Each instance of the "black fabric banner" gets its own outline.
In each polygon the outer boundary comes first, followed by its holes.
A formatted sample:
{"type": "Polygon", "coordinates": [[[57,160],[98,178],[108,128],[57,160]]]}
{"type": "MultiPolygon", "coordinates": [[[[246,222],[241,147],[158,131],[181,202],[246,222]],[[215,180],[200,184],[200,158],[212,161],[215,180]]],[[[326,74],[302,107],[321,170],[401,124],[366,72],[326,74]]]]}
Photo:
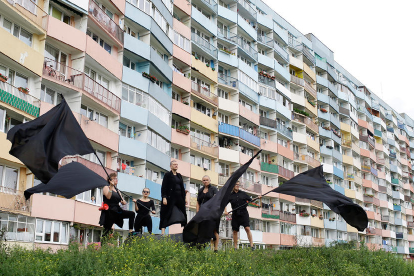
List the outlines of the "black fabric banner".
{"type": "Polygon", "coordinates": [[[218,192],[216,195],[200,207],[199,211],[184,228],[183,233],[183,240],[185,243],[200,244],[208,242],[212,238],[214,237],[214,231],[217,227],[217,223],[220,219],[229,201],[229,198],[235,184],[250,165],[254,159],[261,151],[261,150],[247,162],[233,173],[222,188],[218,192]]]}
{"type": "Polygon", "coordinates": [[[47,192],[63,196],[67,198],[71,198],[76,195],[89,190],[106,186],[108,184],[106,180],[82,164],[77,162],[72,162],[60,168],[59,170],[49,182],[47,185],[42,183],[36,186],[26,190],[24,193],[26,199],[29,199],[33,193],[38,193],[47,192]]]}
{"type": "Polygon", "coordinates": [[[7,138],[12,144],[11,148],[9,153],[23,162],[33,173],[38,179],[44,183],[48,183],[51,178],[57,173],[59,160],[68,155],[82,155],[95,152],[93,148],[70,109],[65,100],[62,100],[62,102],[35,120],[14,127],[7,133],[7,138]]]}
{"type": "Polygon", "coordinates": [[[331,188],[324,178],[322,165],[318,167],[299,174],[272,191],[278,193],[286,194],[292,196],[320,201],[324,203],[333,211],[341,215],[348,224],[356,228],[360,231],[363,231],[368,225],[368,220],[367,215],[363,208],[357,204],[353,203],[351,199],[331,188]]]}

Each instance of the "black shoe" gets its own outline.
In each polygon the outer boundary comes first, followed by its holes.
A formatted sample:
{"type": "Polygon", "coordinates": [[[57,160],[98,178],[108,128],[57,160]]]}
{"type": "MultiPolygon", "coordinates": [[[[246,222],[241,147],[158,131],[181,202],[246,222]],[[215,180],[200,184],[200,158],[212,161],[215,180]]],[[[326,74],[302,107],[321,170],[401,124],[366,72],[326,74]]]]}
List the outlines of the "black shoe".
{"type": "Polygon", "coordinates": [[[251,247],[251,250],[254,251],[255,249],[255,247],[251,247]]]}
{"type": "Polygon", "coordinates": [[[218,253],[218,250],[214,250],[214,253],[218,253]]]}

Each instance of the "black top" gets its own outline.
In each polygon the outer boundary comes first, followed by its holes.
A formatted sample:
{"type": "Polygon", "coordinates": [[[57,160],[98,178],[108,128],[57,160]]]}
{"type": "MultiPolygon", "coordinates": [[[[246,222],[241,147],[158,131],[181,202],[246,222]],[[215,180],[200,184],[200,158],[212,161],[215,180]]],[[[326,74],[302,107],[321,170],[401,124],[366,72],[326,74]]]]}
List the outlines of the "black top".
{"type": "Polygon", "coordinates": [[[121,207],[120,208],[119,204],[121,201],[122,200],[120,196],[117,191],[112,191],[112,195],[110,199],[107,199],[107,198],[104,194],[103,198],[103,202],[109,205],[109,210],[116,211],[120,211],[121,207]]]}
{"type": "Polygon", "coordinates": [[[172,175],[173,186],[176,194],[180,194],[181,192],[182,185],[180,177],[177,175],[172,175]]]}
{"type": "Polygon", "coordinates": [[[247,212],[246,206],[247,208],[247,201],[251,201],[252,199],[248,194],[243,191],[239,190],[236,194],[233,190],[229,198],[229,204],[230,202],[233,210],[239,207],[240,206],[244,205],[244,207],[240,207],[240,208],[236,210],[246,210],[247,212]]]}
{"type": "Polygon", "coordinates": [[[211,185],[209,185],[208,188],[208,192],[206,193],[203,192],[204,188],[205,187],[200,188],[198,192],[197,201],[198,202],[200,206],[204,203],[211,199],[218,191],[217,188],[211,185]]]}
{"type": "Polygon", "coordinates": [[[149,200],[148,202],[142,201],[138,199],[136,204],[138,208],[138,212],[136,213],[139,215],[144,216],[149,214],[148,208],[149,210],[150,209],[154,211],[155,211],[155,207],[154,202],[153,200],[149,200]],[[145,205],[143,206],[147,207],[148,209],[145,208],[141,205],[145,205]]]}

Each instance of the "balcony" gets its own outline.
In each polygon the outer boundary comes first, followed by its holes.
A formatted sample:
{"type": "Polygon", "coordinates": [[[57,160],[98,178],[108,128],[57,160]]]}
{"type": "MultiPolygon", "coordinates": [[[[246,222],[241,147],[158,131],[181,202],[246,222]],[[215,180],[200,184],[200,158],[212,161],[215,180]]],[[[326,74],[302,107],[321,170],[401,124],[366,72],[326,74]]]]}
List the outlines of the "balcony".
{"type": "Polygon", "coordinates": [[[219,58],[218,57],[218,51],[216,47],[208,41],[197,34],[192,32],[191,35],[191,40],[200,48],[208,54],[215,59],[219,58]]]}
{"type": "Polygon", "coordinates": [[[196,83],[197,82],[192,82],[191,85],[191,90],[194,94],[212,104],[217,106],[218,104],[218,96],[211,92],[209,87],[205,87],[201,85],[196,83]]]}
{"type": "Polygon", "coordinates": [[[272,164],[264,162],[261,162],[261,170],[264,171],[277,174],[279,173],[279,166],[277,165],[272,164]]]}
{"type": "Polygon", "coordinates": [[[412,228],[414,228],[414,222],[407,222],[407,227],[412,228]]]}
{"type": "MultiPolygon", "coordinates": [[[[36,5],[36,3],[30,0],[7,0],[8,3],[13,6],[13,8],[23,15],[39,27],[44,30],[46,30],[47,29],[48,19],[47,13],[40,8],[40,7],[36,5]]],[[[9,13],[8,11],[4,10],[5,13],[9,13]]],[[[8,14],[8,16],[13,16],[10,14],[8,14]]]]}
{"type": "Polygon", "coordinates": [[[26,201],[23,190],[19,190],[7,188],[5,187],[1,187],[0,200],[0,210],[2,211],[22,214],[29,215],[30,213],[31,203],[30,199],[26,201]]]}
{"type": "Polygon", "coordinates": [[[254,8],[252,8],[248,2],[244,0],[237,0],[237,1],[250,15],[254,18],[256,18],[257,17],[257,13],[254,8]]]}
{"type": "Polygon", "coordinates": [[[260,138],[243,129],[240,129],[239,132],[239,137],[244,140],[250,143],[259,147],[260,147],[260,138]]]}
{"type": "Polygon", "coordinates": [[[279,175],[288,180],[294,177],[294,172],[285,168],[283,168],[283,167],[279,165],[279,175]]]}
{"type": "Polygon", "coordinates": [[[239,127],[233,125],[222,123],[220,123],[218,129],[220,133],[222,133],[230,135],[235,137],[239,137],[240,133],[240,131],[239,127]]]}
{"type": "Polygon", "coordinates": [[[399,205],[393,205],[393,210],[396,211],[401,211],[401,206],[399,205]]]}
{"type": "Polygon", "coordinates": [[[294,138],[293,137],[292,130],[291,130],[280,124],[277,124],[277,128],[278,132],[282,134],[290,139],[294,138]]]}
{"type": "Polygon", "coordinates": [[[399,179],[393,178],[391,178],[391,183],[394,184],[398,185],[399,183],[399,179]]]}
{"type": "Polygon", "coordinates": [[[315,89],[308,83],[305,80],[305,86],[304,86],[306,91],[310,94],[316,99],[317,97],[317,93],[315,89]]]}
{"type": "Polygon", "coordinates": [[[314,168],[320,166],[320,162],[317,160],[311,157],[312,156],[305,155],[305,162],[310,166],[314,168]]]}
{"type": "Polygon", "coordinates": [[[117,113],[120,113],[121,105],[121,99],[111,92],[106,88],[99,84],[88,76],[81,72],[65,65],[52,60],[47,58],[45,58],[43,69],[43,77],[45,77],[49,80],[56,82],[62,85],[70,88],[81,89],[89,95],[104,104],[117,113]]]}
{"type": "Polygon", "coordinates": [[[291,75],[291,80],[290,80],[291,82],[296,84],[300,86],[305,86],[305,82],[304,79],[291,75]]]}
{"type": "Polygon", "coordinates": [[[273,128],[277,128],[277,122],[274,120],[264,117],[260,116],[260,125],[262,125],[273,128]]]}
{"type": "Polygon", "coordinates": [[[285,49],[284,49],[280,46],[273,40],[269,40],[267,44],[268,45],[274,49],[280,57],[282,57],[288,64],[289,60],[289,55],[285,49]]]}
{"type": "Polygon", "coordinates": [[[8,83],[4,82],[0,82],[0,101],[5,103],[18,109],[32,116],[37,117],[39,116],[40,108],[40,100],[32,96],[32,95],[21,92],[18,88],[8,83]]]}
{"type": "MultiPolygon", "coordinates": [[[[95,163],[84,158],[79,156],[70,156],[62,158],[60,166],[63,166],[68,164],[72,162],[76,162],[80,163],[99,175],[105,179],[107,178],[107,175],[102,167],[99,163],[95,163]]],[[[108,174],[115,173],[116,171],[106,167],[107,168],[105,168],[108,173],[108,174]]]]}
{"type": "Polygon", "coordinates": [[[215,146],[209,142],[201,139],[194,136],[191,136],[191,148],[202,152],[208,155],[218,158],[219,152],[218,146],[215,146]]]}
{"type": "Polygon", "coordinates": [[[259,82],[266,85],[271,86],[271,87],[276,88],[275,80],[274,79],[270,79],[266,77],[259,74],[258,79],[259,82]]]}
{"type": "Polygon", "coordinates": [[[231,87],[235,89],[238,89],[238,79],[232,77],[226,76],[225,75],[220,73],[218,76],[218,82],[221,84],[231,87]]]}
{"type": "Polygon", "coordinates": [[[124,33],[122,29],[97,5],[94,1],[90,1],[89,4],[89,14],[94,20],[98,22],[100,26],[104,29],[112,36],[122,45],[123,45],[124,33]]]}
{"type": "Polygon", "coordinates": [[[339,106],[339,113],[343,114],[344,115],[350,116],[350,112],[349,109],[347,109],[343,107],[339,106]]]}
{"type": "Polygon", "coordinates": [[[293,113],[292,116],[292,120],[303,123],[316,133],[320,132],[319,131],[319,127],[309,118],[297,113],[293,113]]]}
{"type": "Polygon", "coordinates": [[[245,178],[241,178],[240,180],[241,188],[248,191],[260,194],[261,192],[261,187],[262,185],[245,178]]]}

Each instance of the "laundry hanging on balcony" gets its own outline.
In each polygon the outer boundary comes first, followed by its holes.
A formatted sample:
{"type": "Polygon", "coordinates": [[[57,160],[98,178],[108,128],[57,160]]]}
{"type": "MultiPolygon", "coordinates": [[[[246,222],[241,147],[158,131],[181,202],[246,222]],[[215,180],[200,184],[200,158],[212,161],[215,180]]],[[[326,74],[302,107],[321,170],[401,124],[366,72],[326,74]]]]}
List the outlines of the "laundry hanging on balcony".
{"type": "Polygon", "coordinates": [[[95,152],[64,98],[61,103],[46,113],[32,121],[14,127],[7,133],[7,138],[12,144],[9,153],[17,158],[25,164],[30,170],[42,183],[46,183],[57,173],[59,161],[65,156],[78,154],[83,155],[95,152]]]}

